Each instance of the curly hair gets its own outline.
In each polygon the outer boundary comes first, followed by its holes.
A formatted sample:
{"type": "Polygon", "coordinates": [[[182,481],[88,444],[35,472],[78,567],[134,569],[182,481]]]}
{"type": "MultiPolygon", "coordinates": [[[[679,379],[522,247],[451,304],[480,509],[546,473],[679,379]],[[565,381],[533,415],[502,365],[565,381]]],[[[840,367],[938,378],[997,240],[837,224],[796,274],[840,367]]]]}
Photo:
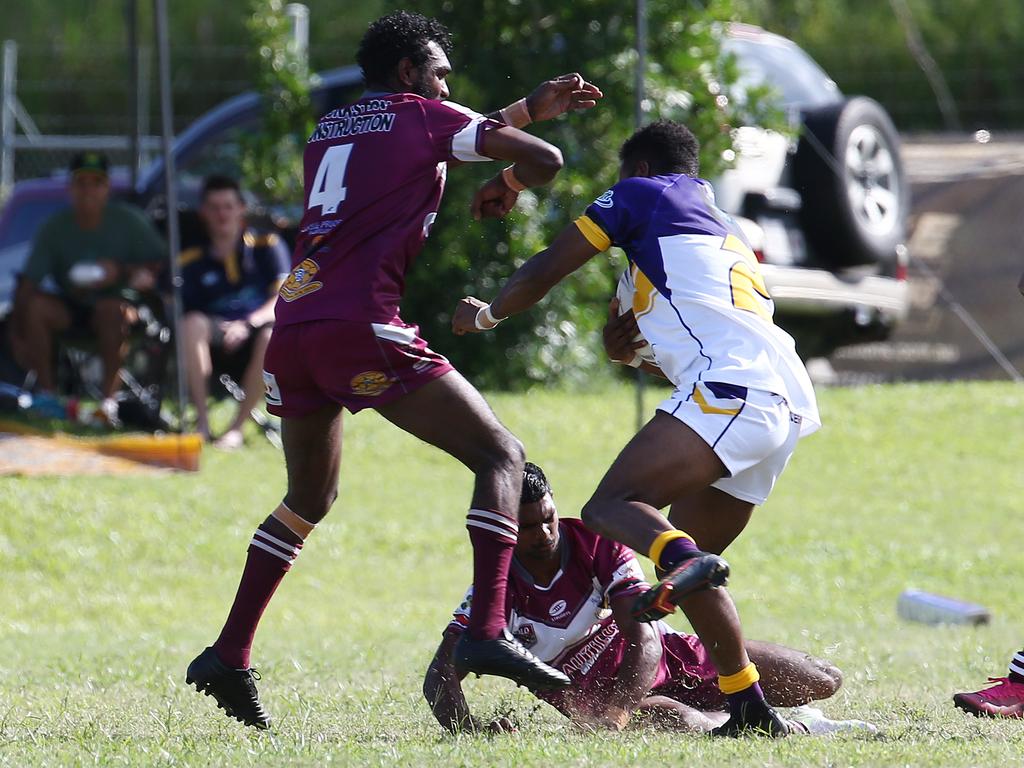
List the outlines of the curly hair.
{"type": "Polygon", "coordinates": [[[619,153],[621,162],[628,167],[634,168],[639,161],[646,161],[653,175],[681,173],[694,177],[699,175],[699,141],[687,127],[681,123],[668,120],[658,120],[636,131],[622,146],[619,153]]]}
{"type": "Polygon", "coordinates": [[[541,500],[546,494],[551,493],[551,487],[543,471],[538,465],[527,462],[524,468],[520,504],[527,504],[534,503],[541,500]]]}
{"type": "Polygon", "coordinates": [[[409,57],[415,66],[422,66],[428,59],[428,44],[432,41],[437,43],[447,55],[451,53],[451,33],[439,20],[408,11],[398,11],[382,17],[371,23],[360,43],[356,58],[367,84],[382,85],[387,83],[394,74],[397,65],[402,58],[409,57]]]}

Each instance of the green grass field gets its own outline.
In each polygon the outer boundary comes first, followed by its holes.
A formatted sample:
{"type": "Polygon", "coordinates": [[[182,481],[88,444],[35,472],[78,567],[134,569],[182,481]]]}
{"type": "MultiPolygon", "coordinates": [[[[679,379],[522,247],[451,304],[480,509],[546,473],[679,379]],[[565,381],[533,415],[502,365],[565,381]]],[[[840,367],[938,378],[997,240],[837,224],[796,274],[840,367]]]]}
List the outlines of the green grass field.
{"type": "MultiPolygon", "coordinates": [[[[845,687],[824,709],[831,715],[870,719],[884,731],[880,737],[725,742],[646,730],[594,736],[576,732],[554,712],[498,680],[468,681],[470,703],[481,715],[510,710],[521,726],[518,735],[450,738],[439,731],[420,695],[422,673],[470,577],[469,544],[462,524],[471,480],[459,464],[403,435],[371,413],[348,419],[339,503],[313,536],[267,612],[255,649],[264,699],[275,719],[274,732],[260,735],[228,719],[183,683],[185,665],[216,635],[234,592],[252,528],[275,506],[283,490],[283,462],[266,442],[232,456],[209,451],[201,474],[150,479],[1,479],[0,488],[0,765],[304,765],[459,766],[692,765],[827,766],[1020,764],[1024,755],[1024,722],[978,721],[951,707],[952,692],[981,685],[987,675],[1003,675],[1009,655],[1024,642],[1020,460],[1024,453],[1024,389],[998,383],[825,390],[820,397],[826,428],[803,443],[774,496],[729,553],[733,589],[749,637],[781,642],[830,658],[846,672],[845,687]],[[993,609],[994,621],[988,627],[938,629],[901,622],[894,613],[897,594],[909,585],[978,601],[993,609]]],[[[562,515],[573,516],[633,429],[632,390],[624,385],[583,393],[546,392],[493,396],[492,405],[549,474],[562,515]]],[[[660,393],[647,392],[649,410],[660,393]]]]}

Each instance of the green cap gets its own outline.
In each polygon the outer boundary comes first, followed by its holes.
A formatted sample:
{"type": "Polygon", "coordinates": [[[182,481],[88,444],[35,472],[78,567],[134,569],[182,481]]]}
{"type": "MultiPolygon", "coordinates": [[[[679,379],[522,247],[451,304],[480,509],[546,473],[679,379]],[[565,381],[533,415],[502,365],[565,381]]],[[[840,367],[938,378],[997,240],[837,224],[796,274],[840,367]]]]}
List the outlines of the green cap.
{"type": "Polygon", "coordinates": [[[70,164],[70,171],[72,175],[82,172],[88,172],[97,173],[107,177],[108,173],[108,161],[105,155],[98,152],[90,151],[74,154],[70,164]]]}

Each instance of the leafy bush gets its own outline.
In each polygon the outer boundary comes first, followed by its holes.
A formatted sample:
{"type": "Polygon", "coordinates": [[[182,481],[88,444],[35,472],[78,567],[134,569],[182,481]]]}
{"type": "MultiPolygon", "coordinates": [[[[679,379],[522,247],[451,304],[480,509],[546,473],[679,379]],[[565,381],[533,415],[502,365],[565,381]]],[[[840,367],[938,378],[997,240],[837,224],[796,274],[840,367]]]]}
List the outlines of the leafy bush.
{"type": "MultiPolygon", "coordinates": [[[[454,35],[452,99],[484,112],[495,110],[528,93],[542,80],[576,70],[603,89],[605,97],[595,109],[528,128],[562,149],[567,166],[551,186],[522,195],[516,212],[502,222],[472,222],[467,211],[474,189],[496,169],[463,165],[449,173],[447,199],[418,265],[411,274],[403,315],[422,324],[423,333],[465,373],[482,386],[512,388],[553,381],[581,384],[604,367],[599,335],[623,256],[599,256],[553,291],[532,313],[509,320],[492,333],[453,341],[449,331],[450,315],[458,299],[467,293],[489,300],[505,277],[583,211],[590,201],[617,180],[617,148],[634,131],[635,23],[632,3],[595,0],[555,5],[537,0],[485,0],[475,3],[423,0],[413,10],[441,19],[454,35]]],[[[703,10],[667,0],[649,2],[645,118],[669,117],[685,121],[701,141],[703,175],[712,176],[725,166],[740,106],[725,96],[734,92],[738,74],[735,61],[720,56],[721,22],[733,16],[732,0],[711,0],[703,10]]],[[[773,112],[763,90],[741,98],[744,118],[782,125],[781,115],[773,112]]]]}

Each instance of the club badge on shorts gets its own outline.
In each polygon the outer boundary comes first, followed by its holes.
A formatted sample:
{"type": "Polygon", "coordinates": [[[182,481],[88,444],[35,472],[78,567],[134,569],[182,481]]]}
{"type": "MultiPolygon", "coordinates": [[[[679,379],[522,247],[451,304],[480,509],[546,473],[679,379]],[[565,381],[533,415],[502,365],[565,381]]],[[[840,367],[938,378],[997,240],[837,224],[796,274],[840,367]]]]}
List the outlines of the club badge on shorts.
{"type": "Polygon", "coordinates": [[[374,397],[379,395],[389,388],[394,381],[381,371],[367,371],[357,375],[351,380],[350,385],[352,392],[357,395],[368,397],[374,397]]]}

